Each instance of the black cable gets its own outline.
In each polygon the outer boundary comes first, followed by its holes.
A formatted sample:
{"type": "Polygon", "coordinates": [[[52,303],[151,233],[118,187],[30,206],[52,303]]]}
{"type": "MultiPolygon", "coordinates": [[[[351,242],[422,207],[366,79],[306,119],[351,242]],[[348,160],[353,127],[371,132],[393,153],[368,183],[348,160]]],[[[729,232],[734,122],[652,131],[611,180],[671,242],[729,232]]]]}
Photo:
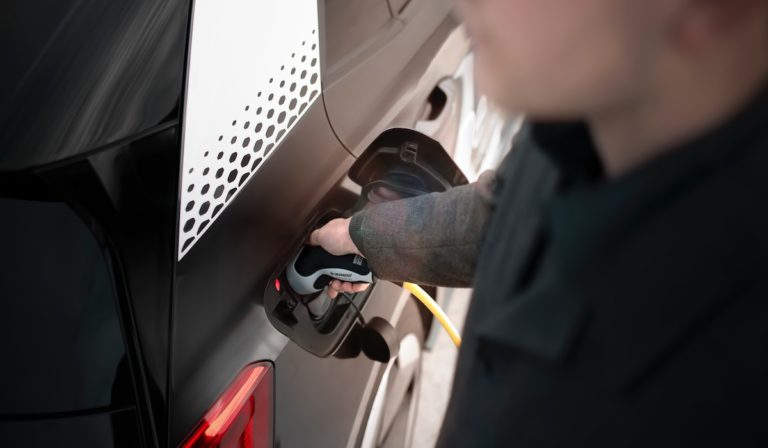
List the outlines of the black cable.
{"type": "Polygon", "coordinates": [[[348,303],[352,306],[355,311],[357,316],[360,320],[363,327],[367,326],[366,325],[366,322],[360,310],[356,304],[354,303],[352,298],[345,293],[340,293],[340,295],[347,299],[348,303]]]}
{"type": "Polygon", "coordinates": [[[297,302],[304,306],[311,320],[315,322],[320,322],[326,317],[327,311],[321,315],[315,315],[313,311],[309,307],[309,302],[319,299],[319,296],[315,296],[306,301],[307,296],[299,295],[300,299],[297,302]]]}
{"type": "MultiPolygon", "coordinates": [[[[345,293],[338,293],[343,297],[344,297],[354,310],[362,325],[364,327],[366,326],[366,322],[363,316],[361,311],[350,296],[345,293]]],[[[298,300],[293,291],[289,289],[289,295],[298,303],[303,305],[307,311],[311,320],[318,321],[322,319],[322,317],[316,318],[313,315],[307,303],[303,298],[303,296],[298,296],[302,298],[298,300]]]]}

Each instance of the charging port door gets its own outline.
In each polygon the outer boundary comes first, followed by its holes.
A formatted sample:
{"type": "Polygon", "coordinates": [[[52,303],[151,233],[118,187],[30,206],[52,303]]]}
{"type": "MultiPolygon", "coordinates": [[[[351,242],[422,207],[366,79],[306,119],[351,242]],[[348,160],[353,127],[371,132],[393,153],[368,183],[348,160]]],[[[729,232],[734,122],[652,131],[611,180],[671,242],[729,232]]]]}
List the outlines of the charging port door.
{"type": "Polygon", "coordinates": [[[350,179],[362,188],[361,198],[368,203],[382,202],[394,199],[415,196],[426,193],[444,191],[454,186],[466,184],[467,179],[440,143],[421,133],[410,129],[400,128],[393,128],[381,133],[356,161],[349,172],[350,179]]]}

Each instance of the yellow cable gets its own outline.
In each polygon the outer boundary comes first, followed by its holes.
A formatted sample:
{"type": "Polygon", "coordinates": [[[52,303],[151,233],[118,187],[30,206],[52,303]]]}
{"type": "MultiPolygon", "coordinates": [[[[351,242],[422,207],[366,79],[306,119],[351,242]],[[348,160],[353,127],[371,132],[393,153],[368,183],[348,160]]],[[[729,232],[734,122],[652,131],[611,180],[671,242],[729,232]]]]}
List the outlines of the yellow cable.
{"type": "Polygon", "coordinates": [[[461,337],[456,328],[442,309],[437,303],[424,289],[417,285],[412,283],[404,282],[403,287],[407,289],[412,294],[431,312],[446,331],[452,340],[456,347],[460,347],[461,343],[461,337]]]}

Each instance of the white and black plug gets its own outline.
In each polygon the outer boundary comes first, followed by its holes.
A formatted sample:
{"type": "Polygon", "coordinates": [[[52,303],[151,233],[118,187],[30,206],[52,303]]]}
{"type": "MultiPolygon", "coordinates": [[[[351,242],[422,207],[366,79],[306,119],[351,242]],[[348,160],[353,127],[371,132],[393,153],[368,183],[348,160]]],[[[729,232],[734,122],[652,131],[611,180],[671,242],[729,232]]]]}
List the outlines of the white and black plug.
{"type": "Polygon", "coordinates": [[[307,295],[319,292],[334,279],[346,282],[357,283],[373,283],[374,278],[365,258],[359,255],[351,254],[337,256],[329,253],[319,246],[304,246],[296,255],[287,268],[286,275],[290,287],[299,295],[307,295]]]}
{"type": "MultiPolygon", "coordinates": [[[[293,259],[286,269],[286,278],[291,289],[298,294],[304,296],[318,293],[334,279],[354,283],[374,283],[373,273],[367,264],[367,260],[359,255],[351,254],[339,256],[333,255],[318,246],[304,246],[293,259]]],[[[359,348],[372,360],[386,363],[399,353],[399,345],[396,331],[389,322],[380,317],[374,317],[366,321],[351,297],[342,293],[341,297],[345,298],[354,309],[361,323],[356,339],[359,344],[359,348]]]]}

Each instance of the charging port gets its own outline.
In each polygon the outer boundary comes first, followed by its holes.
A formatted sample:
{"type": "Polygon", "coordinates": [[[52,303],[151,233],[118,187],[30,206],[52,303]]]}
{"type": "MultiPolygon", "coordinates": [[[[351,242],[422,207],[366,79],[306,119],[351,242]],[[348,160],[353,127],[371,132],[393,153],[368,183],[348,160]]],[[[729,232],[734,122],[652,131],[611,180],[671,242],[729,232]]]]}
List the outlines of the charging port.
{"type": "MultiPolygon", "coordinates": [[[[347,216],[369,204],[445,190],[456,185],[464,184],[468,181],[439,143],[420,133],[407,129],[389,129],[381,134],[358,159],[349,171],[349,179],[360,188],[359,193],[345,188],[342,181],[323,201],[319,209],[326,211],[311,221],[306,233],[295,242],[293,253],[286,254],[285,261],[268,281],[264,296],[264,305],[268,317],[275,327],[298,345],[317,356],[326,357],[335,353],[353,329],[358,316],[352,304],[362,311],[376,287],[350,296],[348,300],[332,300],[323,292],[301,295],[293,291],[286,280],[286,267],[299,251],[309,232],[335,218],[347,216]]],[[[383,335],[382,331],[374,331],[377,335],[383,335]]],[[[354,334],[367,334],[362,330],[354,334]]],[[[367,331],[373,328],[362,328],[367,331]]]]}
{"type": "MultiPolygon", "coordinates": [[[[359,309],[363,309],[369,295],[367,291],[351,295],[346,299],[331,299],[324,290],[313,294],[301,295],[291,289],[285,275],[287,262],[269,279],[264,296],[264,304],[269,318],[274,326],[298,345],[315,355],[323,357],[330,356],[336,351],[350,331],[356,318],[356,312],[348,302],[352,301],[359,309]]],[[[351,212],[352,206],[346,209],[334,208],[315,219],[312,225],[300,241],[305,241],[311,230],[318,228],[335,218],[341,217],[351,212]]],[[[346,197],[356,201],[358,196],[346,197]]],[[[289,260],[294,259],[295,253],[290,255],[289,260]]],[[[345,204],[350,205],[349,199],[345,204]]],[[[296,250],[300,250],[301,243],[296,250]]]]}

